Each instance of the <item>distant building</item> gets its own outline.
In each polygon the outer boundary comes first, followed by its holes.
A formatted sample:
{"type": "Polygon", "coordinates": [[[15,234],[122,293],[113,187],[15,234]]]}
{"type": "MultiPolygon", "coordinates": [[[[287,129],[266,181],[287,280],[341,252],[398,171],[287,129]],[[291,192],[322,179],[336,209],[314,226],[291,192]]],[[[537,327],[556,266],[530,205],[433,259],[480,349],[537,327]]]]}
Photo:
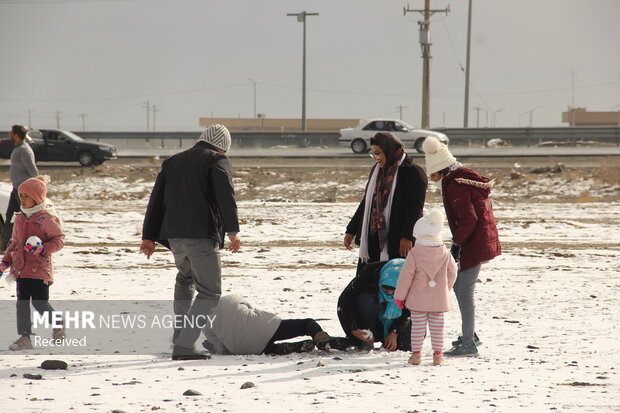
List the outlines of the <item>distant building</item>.
{"type": "MultiPolygon", "coordinates": [[[[279,118],[267,118],[260,115],[256,118],[199,118],[199,122],[200,126],[205,127],[215,123],[223,124],[232,132],[299,132],[301,129],[301,119],[279,118]]],[[[340,128],[356,127],[362,120],[360,119],[307,119],[306,124],[306,128],[308,132],[337,132],[340,128]]]]}
{"type": "Polygon", "coordinates": [[[562,113],[562,122],[567,123],[571,126],[620,126],[620,111],[610,112],[589,112],[584,108],[573,108],[569,107],[567,111],[562,113]]]}

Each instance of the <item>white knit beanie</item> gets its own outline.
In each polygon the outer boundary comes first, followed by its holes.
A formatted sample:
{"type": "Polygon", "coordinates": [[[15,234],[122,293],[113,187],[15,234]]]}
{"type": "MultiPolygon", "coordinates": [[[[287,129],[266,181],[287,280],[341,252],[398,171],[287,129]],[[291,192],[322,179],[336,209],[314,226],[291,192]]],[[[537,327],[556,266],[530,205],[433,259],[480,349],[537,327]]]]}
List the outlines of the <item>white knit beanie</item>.
{"type": "Polygon", "coordinates": [[[416,239],[416,241],[429,241],[442,243],[442,236],[444,217],[443,212],[438,208],[433,208],[429,213],[421,218],[414,224],[413,235],[416,239]]]}
{"type": "Polygon", "coordinates": [[[231,137],[230,133],[227,128],[223,125],[219,124],[213,124],[208,127],[203,132],[199,138],[199,140],[203,140],[217,148],[221,149],[227,152],[229,151],[231,144],[231,137]]]}
{"type": "Polygon", "coordinates": [[[426,138],[423,143],[422,148],[425,154],[426,166],[426,170],[429,175],[449,167],[457,161],[455,157],[451,154],[446,145],[442,144],[437,138],[431,136],[426,138]]]}

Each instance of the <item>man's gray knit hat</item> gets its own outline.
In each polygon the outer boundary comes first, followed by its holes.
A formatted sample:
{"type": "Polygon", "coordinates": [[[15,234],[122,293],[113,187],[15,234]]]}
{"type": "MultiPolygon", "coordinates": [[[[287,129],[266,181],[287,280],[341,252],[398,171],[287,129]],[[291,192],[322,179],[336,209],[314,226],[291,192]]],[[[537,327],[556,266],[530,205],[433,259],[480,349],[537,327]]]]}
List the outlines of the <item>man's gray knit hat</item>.
{"type": "Polygon", "coordinates": [[[227,128],[223,125],[219,124],[213,124],[208,127],[203,132],[199,138],[199,140],[203,140],[217,148],[221,149],[227,152],[229,151],[231,144],[231,137],[230,133],[227,128]]]}

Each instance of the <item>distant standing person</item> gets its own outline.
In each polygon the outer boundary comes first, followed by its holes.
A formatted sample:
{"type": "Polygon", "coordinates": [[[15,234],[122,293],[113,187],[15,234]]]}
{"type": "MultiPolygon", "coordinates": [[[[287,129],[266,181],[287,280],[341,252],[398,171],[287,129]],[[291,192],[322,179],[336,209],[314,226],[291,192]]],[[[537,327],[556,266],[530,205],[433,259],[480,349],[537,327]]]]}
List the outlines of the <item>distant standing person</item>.
{"type": "Polygon", "coordinates": [[[345,248],[351,250],[353,241],[360,246],[359,252],[358,271],[367,263],[406,257],[413,245],[412,231],[415,222],[422,216],[428,181],[423,169],[412,161],[405,152],[403,143],[390,132],[378,132],[370,141],[371,147],[370,156],[377,162],[371,170],[364,197],[360,203],[354,215],[347,226],[344,241],[345,248]]]}
{"type": "Polygon", "coordinates": [[[5,251],[11,240],[12,229],[13,227],[12,220],[14,213],[20,209],[20,202],[18,194],[18,189],[19,185],[28,179],[40,175],[36,166],[34,153],[27,141],[27,128],[22,125],[13,125],[9,133],[9,138],[14,147],[10,156],[10,164],[9,173],[11,181],[13,187],[5,216],[5,226],[1,236],[0,250],[5,251]]]}
{"type": "Polygon", "coordinates": [[[474,294],[476,284],[482,264],[501,254],[501,248],[490,196],[492,181],[458,162],[445,145],[433,137],[427,137],[423,144],[426,162],[426,169],[432,181],[441,183],[444,206],[449,226],[452,233],[452,243],[451,252],[459,267],[457,279],[454,285],[454,290],[460,309],[462,321],[462,335],[452,342],[453,348],[443,354],[450,356],[478,356],[477,345],[479,341],[475,332],[475,311],[474,294]]]}
{"type": "MultiPolygon", "coordinates": [[[[173,253],[178,272],[174,292],[174,313],[178,315],[196,318],[209,313],[217,304],[221,294],[221,266],[219,250],[224,246],[224,233],[230,241],[228,249],[236,253],[240,246],[238,217],[230,162],[226,155],[231,146],[231,137],[227,127],[214,123],[203,132],[193,147],[177,154],[164,161],[151,194],[143,225],[142,245],[139,250],[149,258],[154,253],[156,241],[170,248],[173,253]],[[192,303],[195,289],[197,293],[196,298],[192,303]]],[[[191,325],[175,328],[173,338],[174,346],[172,356],[173,360],[186,360],[205,359],[206,355],[196,352],[193,345],[201,333],[199,323],[191,325]]]]}

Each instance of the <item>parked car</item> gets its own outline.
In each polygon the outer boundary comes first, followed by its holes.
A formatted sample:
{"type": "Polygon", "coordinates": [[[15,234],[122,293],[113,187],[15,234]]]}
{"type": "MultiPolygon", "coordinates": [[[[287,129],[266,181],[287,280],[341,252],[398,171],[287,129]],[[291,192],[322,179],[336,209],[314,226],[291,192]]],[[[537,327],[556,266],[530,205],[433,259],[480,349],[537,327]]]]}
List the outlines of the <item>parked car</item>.
{"type": "Polygon", "coordinates": [[[6,219],[5,215],[7,210],[11,192],[12,192],[12,185],[4,182],[0,182],[0,235],[4,229],[5,219],[6,219]]]}
{"type": "MultiPolygon", "coordinates": [[[[108,160],[117,158],[116,148],[110,144],[95,142],[88,142],[74,133],[65,130],[47,129],[32,129],[27,132],[31,140],[30,144],[34,152],[36,161],[68,161],[66,162],[78,161],[82,166],[99,165],[108,160]]],[[[9,139],[2,139],[0,142],[0,158],[10,158],[10,156],[13,146],[9,139]]]]}
{"type": "Polygon", "coordinates": [[[339,146],[343,146],[350,147],[354,153],[365,153],[370,147],[370,138],[380,131],[387,131],[392,133],[400,139],[406,147],[411,147],[416,149],[419,153],[423,153],[422,144],[427,136],[435,136],[443,143],[448,145],[449,141],[448,137],[442,133],[430,130],[416,129],[401,120],[389,119],[373,119],[359,124],[356,128],[350,128],[340,129],[339,138],[339,146]]]}

